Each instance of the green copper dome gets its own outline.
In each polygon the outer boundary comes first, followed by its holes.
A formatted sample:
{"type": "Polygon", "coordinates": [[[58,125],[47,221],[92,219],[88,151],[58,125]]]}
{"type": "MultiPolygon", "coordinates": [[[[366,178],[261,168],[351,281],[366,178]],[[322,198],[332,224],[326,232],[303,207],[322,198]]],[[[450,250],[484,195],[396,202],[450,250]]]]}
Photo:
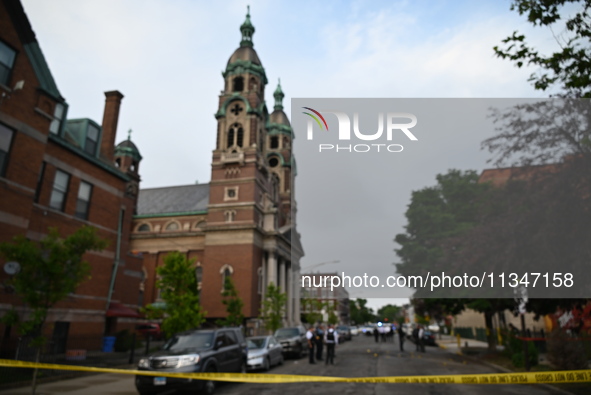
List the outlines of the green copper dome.
{"type": "Polygon", "coordinates": [[[255,31],[255,29],[250,20],[250,10],[248,5],[247,7],[247,13],[245,22],[241,25],[240,30],[242,34],[242,39],[240,43],[240,47],[253,47],[252,37],[255,31]]]}
{"type": "Polygon", "coordinates": [[[142,157],[138,149],[134,143],[130,139],[131,133],[131,129],[128,133],[128,139],[118,144],[115,148],[114,152],[114,156],[128,156],[133,158],[138,161],[142,161],[142,157]]]}

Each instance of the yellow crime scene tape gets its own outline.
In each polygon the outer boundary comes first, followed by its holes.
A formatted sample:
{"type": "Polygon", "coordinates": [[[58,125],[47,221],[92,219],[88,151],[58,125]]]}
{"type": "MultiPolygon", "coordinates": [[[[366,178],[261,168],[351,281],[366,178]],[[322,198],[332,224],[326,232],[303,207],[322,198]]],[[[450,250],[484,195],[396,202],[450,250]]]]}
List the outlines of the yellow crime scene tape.
{"type": "Polygon", "coordinates": [[[314,376],[270,374],[222,373],[173,373],[169,372],[116,369],[54,364],[39,363],[0,359],[0,366],[23,368],[32,368],[121,374],[193,379],[250,383],[286,383],[319,382],[370,383],[409,383],[448,384],[531,384],[554,383],[576,383],[591,382],[591,370],[556,371],[550,372],[533,372],[489,374],[443,375],[407,376],[365,377],[347,378],[323,376],[314,376]]]}

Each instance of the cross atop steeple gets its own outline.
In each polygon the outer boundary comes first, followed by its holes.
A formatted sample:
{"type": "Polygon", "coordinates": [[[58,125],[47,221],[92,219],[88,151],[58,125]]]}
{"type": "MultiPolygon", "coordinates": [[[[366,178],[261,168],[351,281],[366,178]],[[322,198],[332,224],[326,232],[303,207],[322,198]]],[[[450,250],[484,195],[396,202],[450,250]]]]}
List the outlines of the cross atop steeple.
{"type": "Polygon", "coordinates": [[[241,25],[240,30],[242,34],[242,39],[240,43],[240,47],[253,47],[252,37],[255,31],[255,29],[250,20],[250,8],[251,7],[247,6],[247,13],[245,22],[241,25]]]}

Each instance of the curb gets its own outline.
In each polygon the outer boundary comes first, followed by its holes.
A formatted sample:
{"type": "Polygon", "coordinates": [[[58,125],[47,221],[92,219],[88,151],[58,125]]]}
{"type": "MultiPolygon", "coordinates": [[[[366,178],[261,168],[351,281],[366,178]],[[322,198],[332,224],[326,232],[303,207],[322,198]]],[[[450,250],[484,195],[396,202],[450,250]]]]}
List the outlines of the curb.
{"type": "MultiPolygon", "coordinates": [[[[478,359],[464,354],[459,349],[456,354],[462,356],[462,357],[471,361],[477,363],[487,366],[492,369],[500,371],[504,373],[517,373],[517,372],[499,365],[490,362],[484,361],[478,359]]],[[[556,393],[567,395],[574,395],[573,393],[557,387],[543,383],[539,383],[541,384],[536,384],[556,393]]],[[[446,346],[439,344],[437,345],[444,350],[448,351],[446,346]]]]}

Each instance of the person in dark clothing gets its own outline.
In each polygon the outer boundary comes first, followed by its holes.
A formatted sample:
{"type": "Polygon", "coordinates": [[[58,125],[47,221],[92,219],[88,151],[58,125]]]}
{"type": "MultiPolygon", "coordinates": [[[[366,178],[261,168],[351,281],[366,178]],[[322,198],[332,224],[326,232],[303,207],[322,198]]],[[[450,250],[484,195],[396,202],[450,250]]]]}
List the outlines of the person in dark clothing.
{"type": "Polygon", "coordinates": [[[415,342],[415,347],[416,345],[415,351],[420,351],[419,336],[419,328],[417,327],[415,327],[412,332],[413,341],[415,342]]]}
{"type": "Polygon", "coordinates": [[[400,351],[404,351],[403,345],[404,343],[405,337],[405,333],[403,332],[402,325],[400,325],[397,330],[399,338],[399,341],[400,351]]]}
{"type": "Polygon", "coordinates": [[[327,354],[325,364],[327,365],[329,362],[334,365],[334,361],[335,347],[338,342],[338,334],[331,324],[326,332],[325,341],[327,348],[327,354]]]}
{"type": "Polygon", "coordinates": [[[314,328],[312,327],[311,326],[306,334],[306,337],[308,345],[308,349],[309,361],[310,364],[315,364],[314,355],[314,347],[315,343],[314,328]]]}
{"type": "Polygon", "coordinates": [[[316,329],[315,333],[316,357],[317,360],[322,361],[323,359],[322,353],[323,355],[324,333],[323,326],[319,325],[316,329]]]}
{"type": "Polygon", "coordinates": [[[376,343],[379,342],[379,332],[376,326],[375,328],[374,326],[373,333],[375,340],[376,343]]]}

